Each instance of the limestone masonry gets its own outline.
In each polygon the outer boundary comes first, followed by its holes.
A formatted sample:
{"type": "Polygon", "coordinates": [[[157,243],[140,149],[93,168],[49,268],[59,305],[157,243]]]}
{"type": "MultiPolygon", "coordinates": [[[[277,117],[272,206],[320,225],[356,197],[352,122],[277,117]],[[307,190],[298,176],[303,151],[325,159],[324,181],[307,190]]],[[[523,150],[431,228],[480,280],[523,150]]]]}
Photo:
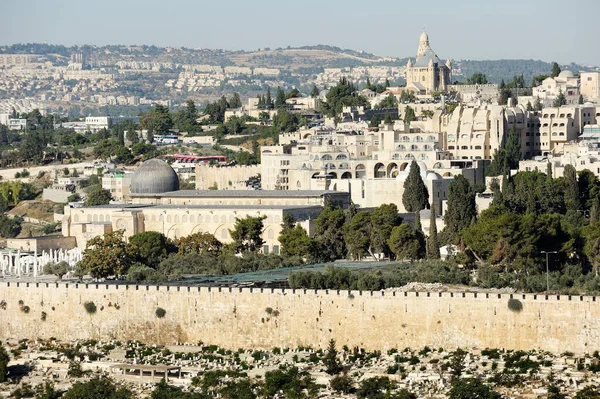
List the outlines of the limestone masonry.
{"type": "Polygon", "coordinates": [[[521,294],[511,294],[523,305],[520,313],[508,309],[510,294],[399,292],[376,292],[194,287],[47,283],[15,283],[1,282],[0,287],[0,340],[11,338],[57,338],[61,340],[90,339],[138,340],[149,344],[196,343],[200,341],[226,348],[270,349],[276,347],[308,346],[326,348],[329,338],[334,338],[339,346],[360,347],[369,350],[427,346],[449,350],[457,347],[470,348],[540,349],[558,353],[569,351],[579,354],[590,353],[600,348],[600,304],[595,297],[521,294]],[[84,306],[85,302],[93,302],[97,309],[96,314],[88,314],[84,306]],[[166,311],[164,318],[158,318],[155,311],[160,307],[166,311]]]}

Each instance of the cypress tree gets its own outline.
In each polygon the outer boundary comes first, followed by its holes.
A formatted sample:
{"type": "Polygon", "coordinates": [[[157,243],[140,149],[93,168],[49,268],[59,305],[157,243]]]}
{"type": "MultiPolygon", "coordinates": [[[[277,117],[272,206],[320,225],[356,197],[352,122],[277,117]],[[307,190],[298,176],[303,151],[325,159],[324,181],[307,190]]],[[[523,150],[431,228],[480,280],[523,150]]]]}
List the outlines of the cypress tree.
{"type": "Polygon", "coordinates": [[[429,202],[429,196],[428,191],[421,177],[419,166],[414,159],[411,163],[409,173],[403,185],[404,190],[402,198],[403,205],[408,212],[416,212],[426,208],[429,202]]]}
{"type": "Polygon", "coordinates": [[[567,164],[564,169],[564,191],[565,205],[568,210],[572,210],[576,211],[580,209],[579,188],[577,177],[577,173],[575,169],[571,164],[567,164]]]}
{"type": "Polygon", "coordinates": [[[437,234],[436,216],[435,207],[432,206],[431,209],[430,219],[429,236],[426,245],[426,249],[427,259],[440,259],[440,252],[437,234]]]}
{"type": "Polygon", "coordinates": [[[445,230],[448,234],[448,237],[453,239],[465,228],[469,226],[476,215],[475,199],[475,195],[467,179],[461,175],[457,175],[449,187],[448,203],[448,208],[444,217],[445,226],[445,230]]]}
{"type": "Polygon", "coordinates": [[[415,231],[421,232],[422,230],[422,228],[420,216],[420,211],[416,211],[415,214],[415,220],[414,225],[415,231]]]}
{"type": "Polygon", "coordinates": [[[600,198],[599,196],[595,196],[593,200],[591,209],[590,210],[590,216],[589,214],[590,220],[590,225],[592,225],[596,223],[600,220],[600,198]]]}
{"type": "Polygon", "coordinates": [[[404,190],[402,198],[403,205],[408,212],[415,212],[415,230],[421,231],[419,210],[425,209],[429,202],[429,196],[428,191],[421,177],[419,166],[414,159],[411,163],[409,174],[403,185],[404,190]]]}

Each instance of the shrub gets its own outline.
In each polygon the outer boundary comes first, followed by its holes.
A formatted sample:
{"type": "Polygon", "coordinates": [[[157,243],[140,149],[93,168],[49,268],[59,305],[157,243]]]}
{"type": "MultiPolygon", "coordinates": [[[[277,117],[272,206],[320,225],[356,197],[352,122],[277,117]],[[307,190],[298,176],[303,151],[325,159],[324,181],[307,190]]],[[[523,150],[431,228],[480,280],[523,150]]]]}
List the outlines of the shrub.
{"type": "Polygon", "coordinates": [[[269,315],[271,315],[273,313],[273,309],[271,307],[267,307],[265,310],[265,312],[269,315]]]}
{"type": "Polygon", "coordinates": [[[353,385],[353,379],[346,374],[342,374],[344,375],[340,375],[333,377],[330,381],[330,386],[333,391],[342,393],[347,394],[351,393],[354,390],[353,385]]]}
{"type": "Polygon", "coordinates": [[[523,307],[523,305],[520,300],[514,298],[510,298],[508,301],[508,308],[512,311],[517,313],[522,311],[523,307]]]}
{"type": "Polygon", "coordinates": [[[166,314],[166,310],[162,308],[158,307],[155,312],[156,317],[160,318],[164,318],[166,314]]]}
{"type": "Polygon", "coordinates": [[[97,310],[97,308],[94,302],[88,301],[89,302],[85,302],[83,305],[87,313],[91,315],[91,314],[95,314],[97,310]]]}
{"type": "Polygon", "coordinates": [[[40,317],[41,321],[46,321],[47,315],[48,314],[44,311],[43,312],[42,310],[41,315],[40,317]]]}

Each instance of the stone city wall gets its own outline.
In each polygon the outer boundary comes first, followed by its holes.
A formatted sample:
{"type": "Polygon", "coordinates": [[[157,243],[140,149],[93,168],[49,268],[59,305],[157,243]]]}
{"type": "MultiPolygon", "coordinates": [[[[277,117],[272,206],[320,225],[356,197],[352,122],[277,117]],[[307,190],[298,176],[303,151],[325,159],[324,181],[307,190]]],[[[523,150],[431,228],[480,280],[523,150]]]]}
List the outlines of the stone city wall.
{"type": "Polygon", "coordinates": [[[513,294],[523,304],[520,313],[508,309],[509,294],[442,293],[330,291],[233,288],[77,284],[15,283],[1,282],[0,287],[0,340],[11,338],[56,338],[66,340],[94,338],[98,339],[139,340],[146,343],[202,342],[232,349],[243,348],[265,349],[303,346],[326,347],[329,339],[334,337],[338,346],[361,347],[368,350],[412,347],[475,348],[538,349],[559,353],[570,351],[580,354],[600,349],[600,305],[595,297],[542,296],[513,294]],[[84,303],[89,301],[96,305],[98,311],[94,315],[87,314],[84,303]],[[155,316],[158,306],[167,312],[163,319],[155,316]],[[41,320],[42,311],[46,313],[45,321],[41,320]]]}

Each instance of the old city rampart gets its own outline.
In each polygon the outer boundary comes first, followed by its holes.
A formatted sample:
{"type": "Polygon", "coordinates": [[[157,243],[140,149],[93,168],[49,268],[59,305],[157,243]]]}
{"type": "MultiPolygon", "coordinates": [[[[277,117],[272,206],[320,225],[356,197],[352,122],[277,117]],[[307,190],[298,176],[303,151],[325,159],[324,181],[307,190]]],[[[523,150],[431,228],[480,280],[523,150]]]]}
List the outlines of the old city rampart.
{"type": "Polygon", "coordinates": [[[242,348],[265,349],[302,346],[325,347],[329,338],[334,338],[339,346],[360,347],[368,350],[428,346],[449,349],[460,347],[523,349],[540,349],[558,353],[566,351],[585,353],[600,349],[600,304],[596,297],[576,296],[431,292],[376,292],[240,288],[214,288],[191,286],[120,285],[116,284],[16,283],[1,282],[0,287],[0,339],[41,338],[55,337],[62,340],[94,338],[98,339],[139,340],[146,343],[202,342],[233,349],[242,348]],[[509,309],[508,302],[511,297],[521,302],[522,309],[519,313],[509,309]],[[84,307],[85,302],[93,302],[97,309],[95,314],[89,314],[84,307]],[[155,315],[159,307],[167,312],[161,319],[155,315]]]}

